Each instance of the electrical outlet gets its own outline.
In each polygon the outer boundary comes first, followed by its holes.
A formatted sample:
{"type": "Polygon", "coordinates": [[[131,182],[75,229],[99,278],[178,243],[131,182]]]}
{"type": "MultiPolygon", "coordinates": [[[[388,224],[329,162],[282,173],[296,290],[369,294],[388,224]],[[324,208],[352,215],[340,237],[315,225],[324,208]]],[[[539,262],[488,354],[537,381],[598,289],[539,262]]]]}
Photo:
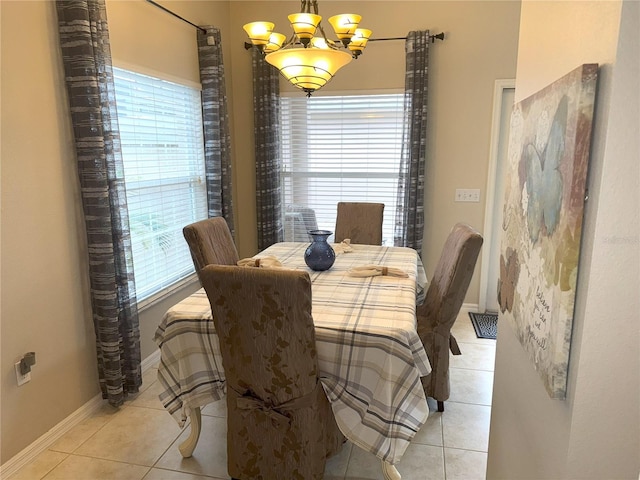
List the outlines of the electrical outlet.
{"type": "Polygon", "coordinates": [[[23,375],[20,370],[20,362],[16,362],[15,364],[15,368],[18,386],[22,386],[23,385],[31,380],[31,372],[27,372],[27,373],[23,375]]]}
{"type": "Polygon", "coordinates": [[[456,189],[455,196],[455,201],[458,202],[476,202],[476,203],[480,201],[480,189],[456,189]]]}

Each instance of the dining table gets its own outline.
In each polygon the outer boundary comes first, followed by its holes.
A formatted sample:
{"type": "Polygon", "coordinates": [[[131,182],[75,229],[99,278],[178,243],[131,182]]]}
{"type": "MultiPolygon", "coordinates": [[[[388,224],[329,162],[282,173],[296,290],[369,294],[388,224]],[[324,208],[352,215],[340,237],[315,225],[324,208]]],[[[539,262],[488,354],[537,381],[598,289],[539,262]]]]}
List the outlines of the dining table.
{"type": "MultiPolygon", "coordinates": [[[[429,410],[420,378],[429,374],[432,369],[416,329],[416,305],[424,299],[427,280],[420,256],[412,248],[387,246],[332,244],[336,254],[335,263],[326,271],[313,271],[305,264],[304,254],[309,242],[282,242],[274,244],[252,258],[270,258],[271,262],[252,262],[252,269],[259,265],[308,271],[312,284],[312,314],[314,322],[320,379],[341,431],[355,445],[377,456],[381,461],[385,479],[401,478],[396,467],[412,439],[428,419],[429,410]]],[[[159,396],[164,407],[182,428],[190,418],[191,434],[179,447],[183,457],[192,456],[201,430],[201,407],[225,397],[225,378],[219,342],[206,293],[201,289],[167,310],[153,337],[160,350],[158,377],[163,389],[159,396]]]]}

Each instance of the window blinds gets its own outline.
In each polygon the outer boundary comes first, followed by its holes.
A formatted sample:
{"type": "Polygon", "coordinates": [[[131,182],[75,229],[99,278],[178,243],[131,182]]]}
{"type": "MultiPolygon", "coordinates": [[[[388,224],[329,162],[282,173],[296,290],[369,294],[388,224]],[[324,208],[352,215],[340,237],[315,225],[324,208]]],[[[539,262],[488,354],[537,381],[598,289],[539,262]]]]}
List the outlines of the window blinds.
{"type": "Polygon", "coordinates": [[[195,89],[144,75],[114,68],[117,106],[131,234],[136,288],[139,301],[161,291],[194,272],[193,263],[181,230],[185,225],[207,217],[206,193],[200,92],[195,89]]]}
{"type": "Polygon", "coordinates": [[[285,240],[298,240],[313,221],[313,213],[319,229],[334,230],[338,201],[384,202],[383,244],[393,245],[393,232],[404,116],[404,96],[400,94],[301,97],[281,97],[282,159],[282,175],[285,235],[285,240]]]}

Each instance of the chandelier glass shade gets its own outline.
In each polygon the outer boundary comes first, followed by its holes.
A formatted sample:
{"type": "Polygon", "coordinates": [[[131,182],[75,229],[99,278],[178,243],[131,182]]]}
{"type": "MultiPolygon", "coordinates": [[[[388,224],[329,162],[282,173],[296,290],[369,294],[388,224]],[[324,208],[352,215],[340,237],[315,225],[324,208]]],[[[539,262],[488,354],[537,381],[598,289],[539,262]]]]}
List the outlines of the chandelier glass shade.
{"type": "Polygon", "coordinates": [[[275,51],[268,54],[266,58],[267,62],[278,68],[282,75],[295,86],[308,93],[312,92],[320,88],[330,81],[337,71],[352,60],[351,54],[341,50],[313,48],[294,48],[275,51]]]}
{"type": "Polygon", "coordinates": [[[306,92],[308,96],[331,80],[338,70],[362,53],[371,35],[371,30],[357,28],[362,16],[355,14],[344,14],[332,16],[328,20],[332,26],[338,41],[328,39],[321,24],[322,17],[318,13],[317,0],[302,0],[301,12],[287,16],[294,34],[287,40],[285,35],[273,31],[275,25],[270,22],[252,22],[243,26],[252,44],[263,52],[266,61],[277,68],[283,76],[295,86],[306,92]]]}

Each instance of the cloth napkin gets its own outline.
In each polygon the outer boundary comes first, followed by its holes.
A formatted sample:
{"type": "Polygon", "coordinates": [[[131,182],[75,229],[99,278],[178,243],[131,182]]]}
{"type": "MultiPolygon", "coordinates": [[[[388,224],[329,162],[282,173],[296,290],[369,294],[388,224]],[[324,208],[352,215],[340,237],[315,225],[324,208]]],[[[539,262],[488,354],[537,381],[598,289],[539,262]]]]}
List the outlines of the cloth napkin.
{"type": "Polygon", "coordinates": [[[336,254],[343,253],[349,253],[353,251],[353,247],[350,244],[350,239],[344,239],[341,243],[332,245],[333,250],[336,254]]]}
{"type": "Polygon", "coordinates": [[[400,269],[392,267],[387,267],[379,265],[366,265],[364,266],[354,267],[347,272],[349,276],[354,277],[361,277],[384,276],[392,276],[396,277],[407,278],[408,274],[400,269]]]}
{"type": "Polygon", "coordinates": [[[247,258],[239,260],[237,263],[238,266],[254,267],[267,268],[278,268],[282,267],[282,263],[274,256],[265,256],[258,258],[247,258]]]}

